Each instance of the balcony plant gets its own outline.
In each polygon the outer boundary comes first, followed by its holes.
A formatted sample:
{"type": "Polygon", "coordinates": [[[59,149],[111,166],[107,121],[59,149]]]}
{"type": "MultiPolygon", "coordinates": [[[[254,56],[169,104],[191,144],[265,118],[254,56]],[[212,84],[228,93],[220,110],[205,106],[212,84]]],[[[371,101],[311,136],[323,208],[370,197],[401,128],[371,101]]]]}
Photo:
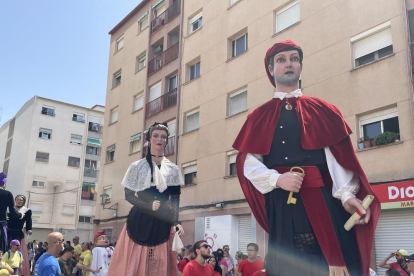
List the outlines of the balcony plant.
{"type": "Polygon", "coordinates": [[[372,138],[366,136],[366,138],[365,136],[363,140],[364,140],[363,144],[364,142],[364,148],[368,148],[372,147],[372,138]]]}
{"type": "Polygon", "coordinates": [[[399,141],[399,135],[398,133],[390,132],[385,132],[379,135],[375,138],[376,145],[381,146],[379,145],[384,145],[396,142],[397,141],[399,141]]]}
{"type": "Polygon", "coordinates": [[[362,137],[360,138],[359,138],[358,142],[358,146],[359,150],[365,149],[364,148],[364,138],[362,137]]]}

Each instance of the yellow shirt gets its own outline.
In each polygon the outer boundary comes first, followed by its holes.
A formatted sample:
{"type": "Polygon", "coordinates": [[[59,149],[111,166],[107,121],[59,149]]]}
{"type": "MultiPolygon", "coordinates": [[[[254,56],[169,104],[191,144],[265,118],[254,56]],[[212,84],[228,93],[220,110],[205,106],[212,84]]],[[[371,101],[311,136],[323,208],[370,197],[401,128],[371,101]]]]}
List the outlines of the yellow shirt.
{"type": "MultiPolygon", "coordinates": [[[[87,250],[85,251],[81,254],[82,259],[83,257],[84,259],[83,264],[88,267],[90,268],[92,263],[92,255],[90,250],[87,250]]],[[[89,276],[89,273],[91,273],[84,270],[83,273],[85,276],[89,276]]],[[[80,262],[81,264],[81,261],[80,262]]]]}
{"type": "Polygon", "coordinates": [[[75,254],[76,253],[80,255],[82,254],[82,248],[80,244],[76,245],[72,244],[71,246],[74,247],[75,254]]]}
{"type": "MultiPolygon", "coordinates": [[[[0,269],[0,276],[7,276],[9,275],[9,271],[5,268],[1,268],[3,269],[0,269]]],[[[11,269],[9,265],[3,262],[0,262],[0,263],[3,267],[7,267],[6,266],[10,268],[11,269]]]]}
{"type": "Polygon", "coordinates": [[[11,250],[8,251],[4,253],[2,261],[5,263],[6,263],[12,268],[18,268],[23,261],[23,255],[20,253],[22,252],[16,251],[14,254],[11,250]],[[7,252],[10,252],[10,259],[9,257],[9,253],[7,252]]]}

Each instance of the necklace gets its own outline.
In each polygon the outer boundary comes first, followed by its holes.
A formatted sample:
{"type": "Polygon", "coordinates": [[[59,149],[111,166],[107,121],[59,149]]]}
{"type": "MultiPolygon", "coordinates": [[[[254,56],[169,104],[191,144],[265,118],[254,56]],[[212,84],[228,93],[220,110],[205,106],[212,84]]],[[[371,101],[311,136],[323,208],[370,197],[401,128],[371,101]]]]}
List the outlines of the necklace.
{"type": "Polygon", "coordinates": [[[291,106],[290,102],[286,101],[286,105],[285,106],[286,110],[292,110],[292,104],[291,106]]]}

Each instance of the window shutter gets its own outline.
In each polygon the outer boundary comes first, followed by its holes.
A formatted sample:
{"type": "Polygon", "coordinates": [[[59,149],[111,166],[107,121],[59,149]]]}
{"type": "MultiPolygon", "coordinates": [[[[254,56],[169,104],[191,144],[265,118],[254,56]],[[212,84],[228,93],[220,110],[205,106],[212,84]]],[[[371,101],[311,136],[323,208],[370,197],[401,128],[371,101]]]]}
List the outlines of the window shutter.
{"type": "Polygon", "coordinates": [[[247,215],[242,215],[238,216],[238,250],[244,253],[245,254],[247,254],[247,244],[249,244],[252,240],[253,235],[252,234],[252,226],[251,215],[249,214],[247,215]]]}
{"type": "Polygon", "coordinates": [[[80,206],[79,212],[79,216],[83,216],[92,217],[93,215],[93,210],[91,206],[80,206]]]}
{"type": "Polygon", "coordinates": [[[279,32],[300,21],[300,3],[298,2],[291,6],[286,8],[276,14],[276,32],[279,32]]]}
{"type": "Polygon", "coordinates": [[[391,28],[387,28],[387,29],[381,31],[360,40],[355,42],[353,45],[354,51],[354,58],[356,59],[366,55],[377,51],[388,46],[392,45],[392,41],[391,28]]]}
{"type": "Polygon", "coordinates": [[[150,92],[150,96],[149,100],[150,102],[160,97],[161,97],[161,82],[160,82],[156,84],[152,86],[151,85],[150,92]]]}
{"type": "Polygon", "coordinates": [[[188,174],[197,172],[197,165],[192,165],[194,166],[185,167],[184,170],[184,174],[188,174]]]}

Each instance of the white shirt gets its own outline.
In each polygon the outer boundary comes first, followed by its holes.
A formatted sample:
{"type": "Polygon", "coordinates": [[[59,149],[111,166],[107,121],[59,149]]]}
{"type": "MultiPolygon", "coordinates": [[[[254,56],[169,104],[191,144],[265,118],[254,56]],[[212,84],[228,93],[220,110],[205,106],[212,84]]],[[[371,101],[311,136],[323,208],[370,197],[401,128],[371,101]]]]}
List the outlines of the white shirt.
{"type": "MultiPolygon", "coordinates": [[[[332,192],[333,197],[340,199],[343,205],[349,198],[354,198],[360,187],[359,178],[356,174],[351,171],[344,168],[338,163],[328,147],[324,148],[328,168],[333,181],[332,192]]],[[[263,194],[267,193],[278,187],[276,184],[280,175],[276,170],[268,169],[262,162],[262,155],[255,155],[248,153],[244,165],[244,176],[254,185],[257,190],[263,194]]],[[[301,90],[299,89],[289,93],[279,92],[274,92],[274,98],[282,99],[292,97],[298,97],[302,96],[301,90]]]]}

